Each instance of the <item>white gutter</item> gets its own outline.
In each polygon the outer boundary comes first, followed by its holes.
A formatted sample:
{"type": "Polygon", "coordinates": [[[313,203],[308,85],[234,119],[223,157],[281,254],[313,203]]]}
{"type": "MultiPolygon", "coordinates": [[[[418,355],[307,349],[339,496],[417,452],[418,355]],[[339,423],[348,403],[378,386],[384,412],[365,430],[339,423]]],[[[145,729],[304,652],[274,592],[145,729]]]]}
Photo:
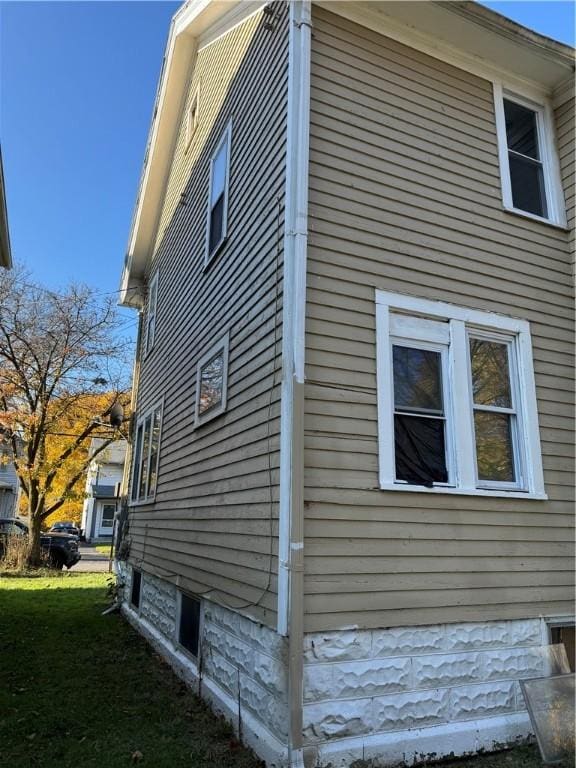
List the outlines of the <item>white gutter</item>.
{"type": "Polygon", "coordinates": [[[303,624],[303,582],[304,548],[303,516],[304,502],[304,386],[308,185],[310,104],[311,0],[294,0],[290,4],[287,136],[286,196],[284,229],[283,324],[280,459],[279,567],[277,631],[289,637],[289,749],[291,767],[303,766],[302,744],[303,624]]]}

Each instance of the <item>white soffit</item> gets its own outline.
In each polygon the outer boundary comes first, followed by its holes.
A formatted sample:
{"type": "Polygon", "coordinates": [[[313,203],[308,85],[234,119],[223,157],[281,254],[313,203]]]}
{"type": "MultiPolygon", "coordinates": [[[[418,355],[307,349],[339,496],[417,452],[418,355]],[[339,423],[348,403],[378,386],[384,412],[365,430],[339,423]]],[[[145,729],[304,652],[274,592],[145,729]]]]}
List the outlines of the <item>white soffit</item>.
{"type": "Polygon", "coordinates": [[[489,79],[508,76],[529,88],[549,94],[574,71],[574,49],[540,35],[474,2],[415,0],[410,1],[396,0],[318,0],[320,4],[335,13],[462,68],[489,79]]]}

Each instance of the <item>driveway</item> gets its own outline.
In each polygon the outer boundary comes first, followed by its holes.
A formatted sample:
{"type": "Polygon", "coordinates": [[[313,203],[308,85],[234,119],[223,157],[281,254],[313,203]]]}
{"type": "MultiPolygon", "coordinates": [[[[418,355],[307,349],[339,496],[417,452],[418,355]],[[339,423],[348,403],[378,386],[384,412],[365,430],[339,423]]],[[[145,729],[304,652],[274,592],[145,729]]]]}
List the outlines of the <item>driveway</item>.
{"type": "Polygon", "coordinates": [[[70,570],[73,572],[108,572],[109,562],[108,556],[99,552],[93,547],[89,545],[84,545],[80,544],[79,549],[82,559],[70,570]]]}

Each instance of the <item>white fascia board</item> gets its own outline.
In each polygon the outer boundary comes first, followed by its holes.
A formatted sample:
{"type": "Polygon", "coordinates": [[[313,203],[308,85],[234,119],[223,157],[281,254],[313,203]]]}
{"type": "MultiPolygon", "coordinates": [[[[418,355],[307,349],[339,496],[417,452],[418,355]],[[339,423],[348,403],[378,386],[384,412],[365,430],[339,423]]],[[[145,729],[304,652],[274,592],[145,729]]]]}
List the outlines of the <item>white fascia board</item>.
{"type": "Polygon", "coordinates": [[[547,40],[517,25],[517,33],[510,29],[511,22],[498,28],[499,14],[493,14],[495,18],[492,23],[475,9],[462,8],[459,4],[428,2],[418,2],[418,22],[411,18],[415,3],[389,2],[348,2],[341,0],[316,0],[322,7],[351,21],[489,81],[504,81],[520,95],[541,99],[547,96],[574,71],[573,51],[567,46],[547,40]],[[530,35],[543,41],[540,46],[530,39],[530,35]]]}

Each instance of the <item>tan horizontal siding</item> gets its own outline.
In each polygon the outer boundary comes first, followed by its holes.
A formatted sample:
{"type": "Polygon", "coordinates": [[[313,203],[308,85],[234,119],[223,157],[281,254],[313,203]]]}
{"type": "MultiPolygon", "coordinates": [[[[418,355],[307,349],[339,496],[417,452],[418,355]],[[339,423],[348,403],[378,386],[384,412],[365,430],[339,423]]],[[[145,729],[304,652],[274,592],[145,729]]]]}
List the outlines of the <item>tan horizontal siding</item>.
{"type": "MultiPolygon", "coordinates": [[[[569,233],[503,211],[491,83],[441,62],[315,7],[312,67],[309,245],[307,295],[305,452],[305,590],[306,628],[311,631],[355,625],[368,627],[521,617],[570,611],[573,595],[573,423],[574,385],[573,313],[569,233]],[[547,501],[378,490],[375,309],[376,288],[428,298],[526,319],[531,323],[547,501]]],[[[574,200],[568,186],[573,168],[569,166],[570,119],[563,108],[557,132],[567,200],[574,200]]]]}
{"type": "Polygon", "coordinates": [[[143,568],[178,580],[184,589],[203,594],[274,626],[276,606],[277,539],[282,287],[281,283],[283,200],[285,166],[287,67],[287,12],[273,32],[263,28],[263,15],[258,13],[197,52],[169,176],[150,275],[159,270],[155,347],[141,365],[138,406],[141,411],[163,398],[164,410],[156,502],[131,508],[132,559],[143,568]],[[227,240],[208,267],[204,267],[210,158],[229,120],[232,124],[227,240]],[[227,410],[222,415],[197,428],[194,423],[197,363],[200,357],[226,332],[230,333],[227,410]],[[188,148],[185,141],[185,117],[199,85],[198,127],[188,148]]]}
{"type": "Polygon", "coordinates": [[[563,182],[567,212],[567,220],[570,231],[570,250],[572,254],[572,264],[576,256],[575,249],[575,173],[576,167],[575,144],[576,140],[575,123],[575,112],[576,106],[574,97],[567,101],[555,111],[555,118],[557,129],[557,141],[559,152],[561,173],[563,182]]]}

